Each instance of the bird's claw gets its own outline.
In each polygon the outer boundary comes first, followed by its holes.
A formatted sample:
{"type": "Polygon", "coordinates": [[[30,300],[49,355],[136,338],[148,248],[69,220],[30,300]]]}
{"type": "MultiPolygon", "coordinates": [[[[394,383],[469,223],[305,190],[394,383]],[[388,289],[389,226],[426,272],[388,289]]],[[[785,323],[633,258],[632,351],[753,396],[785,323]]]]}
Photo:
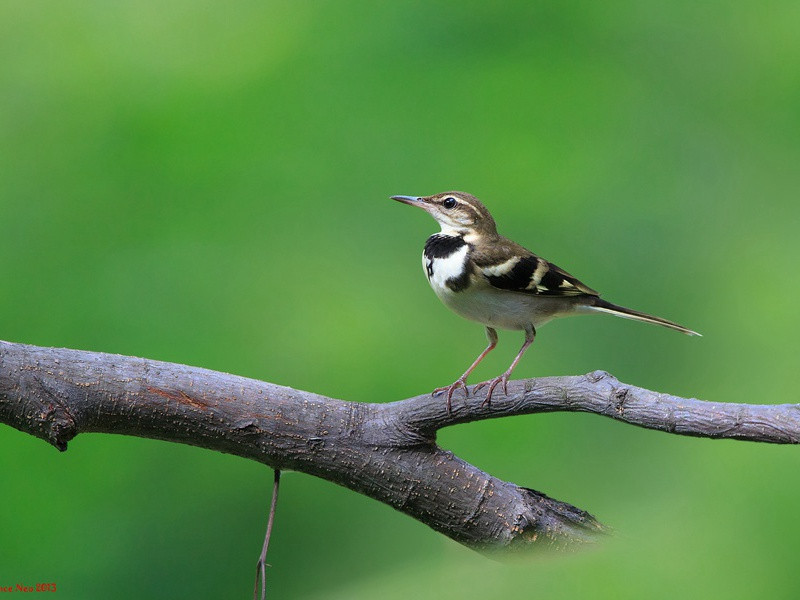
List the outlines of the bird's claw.
{"type": "Polygon", "coordinates": [[[504,373],[504,374],[491,380],[482,382],[475,385],[473,392],[476,392],[484,387],[488,386],[487,394],[481,405],[481,407],[491,404],[491,399],[494,391],[497,386],[502,383],[504,394],[508,395],[507,385],[509,378],[509,373],[504,373]]]}
{"type": "Polygon", "coordinates": [[[447,391],[446,402],[446,409],[449,414],[451,411],[451,400],[455,390],[461,387],[464,391],[465,399],[469,398],[469,391],[464,378],[460,378],[449,386],[442,387],[434,389],[431,395],[433,396],[437,396],[447,391]]]}

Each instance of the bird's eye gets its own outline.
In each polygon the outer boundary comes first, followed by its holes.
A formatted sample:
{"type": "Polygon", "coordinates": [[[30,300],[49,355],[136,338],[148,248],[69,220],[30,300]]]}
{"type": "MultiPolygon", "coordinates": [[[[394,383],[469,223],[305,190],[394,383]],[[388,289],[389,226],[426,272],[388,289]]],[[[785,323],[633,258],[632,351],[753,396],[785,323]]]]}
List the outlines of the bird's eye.
{"type": "Polygon", "coordinates": [[[442,206],[447,209],[451,209],[456,206],[456,199],[452,197],[448,197],[443,200],[442,206]]]}

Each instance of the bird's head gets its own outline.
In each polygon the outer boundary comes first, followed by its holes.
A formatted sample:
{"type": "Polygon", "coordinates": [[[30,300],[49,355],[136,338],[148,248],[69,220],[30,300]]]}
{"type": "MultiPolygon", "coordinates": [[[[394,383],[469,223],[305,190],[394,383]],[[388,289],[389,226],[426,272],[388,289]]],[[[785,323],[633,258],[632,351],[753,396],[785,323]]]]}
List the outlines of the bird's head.
{"type": "Polygon", "coordinates": [[[475,197],[464,192],[450,191],[425,197],[409,196],[392,196],[393,199],[403,203],[421,208],[430,214],[440,225],[443,233],[464,236],[471,234],[484,235],[496,235],[496,226],[493,218],[484,205],[475,197]]]}

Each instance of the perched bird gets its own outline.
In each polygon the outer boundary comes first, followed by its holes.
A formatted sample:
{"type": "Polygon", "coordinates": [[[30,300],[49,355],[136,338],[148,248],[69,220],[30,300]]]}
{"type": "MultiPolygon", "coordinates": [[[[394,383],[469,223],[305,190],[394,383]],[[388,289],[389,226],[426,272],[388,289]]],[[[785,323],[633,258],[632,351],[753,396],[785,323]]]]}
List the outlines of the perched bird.
{"type": "Polygon", "coordinates": [[[444,304],[457,314],[485,325],[489,344],[465,372],[451,385],[433,390],[433,395],[446,392],[448,412],[454,391],[461,386],[468,397],[467,378],[482,360],[496,345],[498,339],[496,329],[521,330],[525,332],[525,342],[507,370],[494,379],[477,384],[474,390],[489,386],[484,404],[489,403],[496,387],[501,384],[506,395],[508,380],[521,357],[534,340],[537,328],[554,318],[599,312],[659,325],[690,335],[701,335],[671,321],[610,303],[600,298],[598,293],[565,271],[497,233],[495,221],[487,209],[475,196],[462,192],[451,191],[425,197],[407,196],[391,196],[394,200],[426,210],[440,225],[441,231],[429,237],[425,245],[422,258],[423,268],[433,290],[444,304]]]}

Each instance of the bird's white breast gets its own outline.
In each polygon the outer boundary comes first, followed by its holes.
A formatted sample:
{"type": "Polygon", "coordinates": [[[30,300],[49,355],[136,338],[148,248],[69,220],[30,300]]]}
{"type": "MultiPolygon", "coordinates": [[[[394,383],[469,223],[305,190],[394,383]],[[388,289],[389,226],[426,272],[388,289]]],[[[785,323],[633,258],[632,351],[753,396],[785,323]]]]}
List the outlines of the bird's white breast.
{"type": "Polygon", "coordinates": [[[450,294],[454,293],[447,285],[447,281],[457,279],[463,275],[466,268],[466,259],[469,247],[465,245],[445,257],[427,257],[423,252],[422,262],[431,287],[441,299],[442,294],[450,294]]]}

